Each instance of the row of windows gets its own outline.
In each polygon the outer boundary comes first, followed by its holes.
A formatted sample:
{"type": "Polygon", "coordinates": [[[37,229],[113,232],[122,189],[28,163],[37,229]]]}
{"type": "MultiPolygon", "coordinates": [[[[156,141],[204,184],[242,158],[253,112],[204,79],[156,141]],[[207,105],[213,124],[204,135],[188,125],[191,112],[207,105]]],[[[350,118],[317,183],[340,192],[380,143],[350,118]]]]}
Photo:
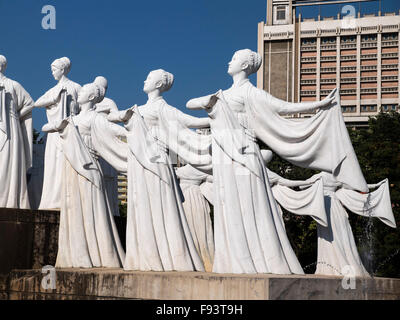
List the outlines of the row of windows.
{"type": "MultiPolygon", "coordinates": [[[[361,107],[361,111],[364,112],[376,112],[377,110],[377,106],[375,105],[362,105],[361,107]]],[[[385,105],[382,105],[382,110],[385,111],[394,111],[398,110],[398,106],[395,104],[389,104],[385,105]]],[[[342,111],[343,113],[356,112],[356,106],[342,106],[342,111]]]]}
{"type": "MultiPolygon", "coordinates": [[[[398,38],[398,33],[383,33],[382,36],[382,40],[397,40],[398,38]]],[[[361,35],[363,36],[361,38],[362,42],[373,41],[377,41],[377,35],[375,34],[370,34],[368,35],[361,35]]],[[[356,41],[356,36],[342,36],[340,39],[341,43],[351,43],[356,41]]],[[[332,44],[336,43],[336,37],[323,37],[325,38],[321,38],[321,43],[324,44],[332,44]]],[[[301,40],[301,44],[304,45],[309,45],[316,44],[316,38],[305,38],[301,40]]]]}

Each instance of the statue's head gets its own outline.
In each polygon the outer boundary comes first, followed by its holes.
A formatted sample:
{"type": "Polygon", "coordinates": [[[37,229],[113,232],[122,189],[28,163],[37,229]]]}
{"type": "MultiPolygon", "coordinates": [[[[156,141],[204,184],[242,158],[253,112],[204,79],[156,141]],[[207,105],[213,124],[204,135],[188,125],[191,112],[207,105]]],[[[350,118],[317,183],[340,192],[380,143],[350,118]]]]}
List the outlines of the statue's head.
{"type": "Polygon", "coordinates": [[[99,76],[95,78],[94,83],[100,87],[100,96],[96,103],[100,103],[104,98],[105,97],[108,86],[108,82],[106,78],[101,76],[99,76]]]}
{"type": "Polygon", "coordinates": [[[90,83],[85,85],[79,90],[77,102],[80,104],[85,104],[89,102],[93,102],[94,105],[97,102],[101,95],[101,87],[94,83],[90,83]]]}
{"type": "Polygon", "coordinates": [[[248,75],[250,75],[258,71],[260,67],[262,62],[262,58],[258,53],[248,49],[244,49],[235,52],[231,60],[228,65],[229,65],[228,70],[228,74],[232,76],[239,73],[244,72],[248,75]]]}
{"type": "Polygon", "coordinates": [[[167,91],[172,87],[174,80],[174,75],[161,69],[157,70],[151,71],[148,75],[146,80],[144,82],[144,86],[143,91],[147,94],[156,90],[160,90],[160,93],[167,91]]]}
{"type": "Polygon", "coordinates": [[[0,56],[0,72],[2,72],[2,73],[6,70],[7,66],[7,60],[5,56],[1,55],[0,56]]]}
{"type": "Polygon", "coordinates": [[[60,80],[64,74],[65,77],[69,72],[71,67],[71,63],[69,59],[70,58],[64,57],[52,61],[54,62],[51,64],[51,68],[53,76],[55,79],[56,80],[60,80]]]}

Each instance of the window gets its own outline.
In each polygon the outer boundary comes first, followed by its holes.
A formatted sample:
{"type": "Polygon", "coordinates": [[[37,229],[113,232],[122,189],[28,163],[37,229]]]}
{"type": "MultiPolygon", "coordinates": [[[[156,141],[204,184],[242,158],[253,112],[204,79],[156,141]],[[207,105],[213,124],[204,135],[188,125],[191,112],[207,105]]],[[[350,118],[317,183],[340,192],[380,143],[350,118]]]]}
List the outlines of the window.
{"type": "Polygon", "coordinates": [[[389,106],[387,105],[383,105],[382,108],[384,111],[388,111],[389,106]]]}
{"type": "Polygon", "coordinates": [[[334,37],[327,37],[320,39],[322,40],[322,44],[336,43],[336,38],[334,37]]]}
{"type": "Polygon", "coordinates": [[[370,106],[369,109],[369,111],[373,112],[376,111],[376,106],[370,106]]]}
{"type": "Polygon", "coordinates": [[[284,6],[277,6],[276,17],[277,20],[286,20],[286,7],[284,6]]]}
{"type": "Polygon", "coordinates": [[[392,105],[391,108],[392,111],[396,111],[397,110],[397,106],[396,105],[392,105]]]}
{"type": "Polygon", "coordinates": [[[385,33],[383,34],[382,35],[382,40],[397,40],[398,38],[398,34],[396,33],[385,33]]]}
{"type": "Polygon", "coordinates": [[[361,110],[364,112],[368,111],[367,110],[367,106],[363,105],[365,106],[361,106],[361,110]]]}

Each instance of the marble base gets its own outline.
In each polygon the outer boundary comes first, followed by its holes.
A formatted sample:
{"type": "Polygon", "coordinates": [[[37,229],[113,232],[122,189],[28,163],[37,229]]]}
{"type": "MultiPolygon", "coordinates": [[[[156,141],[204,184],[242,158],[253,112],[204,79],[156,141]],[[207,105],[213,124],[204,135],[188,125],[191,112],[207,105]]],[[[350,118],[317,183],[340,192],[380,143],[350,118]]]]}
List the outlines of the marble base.
{"type": "Polygon", "coordinates": [[[40,300],[51,299],[59,299],[63,300],[80,299],[100,300],[109,299],[122,299],[205,300],[294,300],[300,299],[313,300],[361,300],[384,299],[396,300],[400,299],[400,279],[379,278],[367,279],[357,278],[355,289],[345,290],[342,285],[342,278],[336,277],[309,275],[300,276],[296,275],[241,275],[188,272],[129,272],[118,269],[56,269],[56,289],[45,290],[41,285],[43,275],[40,270],[13,270],[0,286],[0,298],[13,300],[18,299],[40,300]]]}

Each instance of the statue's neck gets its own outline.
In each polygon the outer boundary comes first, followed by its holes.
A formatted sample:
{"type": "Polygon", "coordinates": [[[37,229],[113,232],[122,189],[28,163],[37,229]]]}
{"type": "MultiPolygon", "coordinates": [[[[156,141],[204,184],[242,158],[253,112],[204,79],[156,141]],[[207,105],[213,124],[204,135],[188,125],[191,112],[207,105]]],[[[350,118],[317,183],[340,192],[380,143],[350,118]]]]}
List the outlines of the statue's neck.
{"type": "Polygon", "coordinates": [[[64,74],[60,79],[58,83],[61,84],[62,84],[68,81],[68,79],[64,74]]]}
{"type": "Polygon", "coordinates": [[[240,85],[243,81],[248,80],[248,77],[246,73],[245,72],[241,72],[232,76],[233,80],[233,86],[235,87],[240,85]]]}
{"type": "Polygon", "coordinates": [[[80,114],[84,114],[92,110],[94,105],[92,102],[88,102],[86,103],[81,105],[80,107],[81,109],[80,114]]]}
{"type": "Polygon", "coordinates": [[[161,94],[159,90],[154,90],[156,91],[149,92],[148,95],[148,103],[150,103],[160,99],[161,98],[162,98],[161,94]]]}

